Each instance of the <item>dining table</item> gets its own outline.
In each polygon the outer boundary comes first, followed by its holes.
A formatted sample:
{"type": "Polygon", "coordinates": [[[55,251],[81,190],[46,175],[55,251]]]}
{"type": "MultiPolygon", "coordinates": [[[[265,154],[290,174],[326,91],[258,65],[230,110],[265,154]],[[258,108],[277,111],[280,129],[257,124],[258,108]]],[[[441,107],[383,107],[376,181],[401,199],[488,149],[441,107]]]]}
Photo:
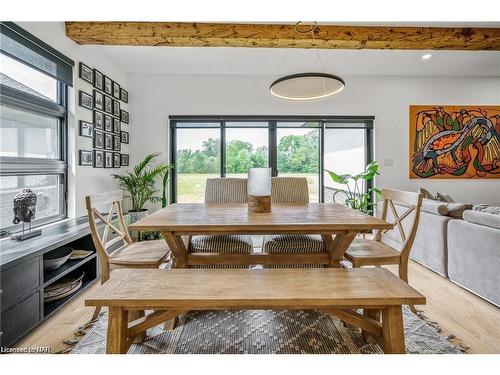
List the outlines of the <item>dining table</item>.
{"type": "Polygon", "coordinates": [[[249,212],[247,204],[224,204],[176,203],[161,209],[129,225],[129,230],[160,232],[171,251],[175,268],[187,268],[193,266],[228,265],[279,265],[292,264],[296,265],[317,264],[338,268],[343,257],[349,246],[358,234],[393,229],[393,224],[337,203],[279,204],[273,204],[271,212],[267,213],[249,212]],[[255,252],[249,253],[236,253],[190,252],[189,247],[192,236],[209,235],[320,235],[327,250],[320,253],[300,252],[278,253],[255,252]]]}

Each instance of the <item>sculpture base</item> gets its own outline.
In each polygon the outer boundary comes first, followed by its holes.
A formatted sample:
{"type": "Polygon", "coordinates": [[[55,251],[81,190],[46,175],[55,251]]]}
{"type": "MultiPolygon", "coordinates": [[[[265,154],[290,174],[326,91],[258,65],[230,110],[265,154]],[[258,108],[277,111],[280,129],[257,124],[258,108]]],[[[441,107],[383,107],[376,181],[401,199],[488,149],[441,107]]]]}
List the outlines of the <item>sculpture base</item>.
{"type": "Polygon", "coordinates": [[[248,212],[259,213],[270,213],[271,211],[271,196],[258,196],[248,195],[248,212]]]}
{"type": "Polygon", "coordinates": [[[10,239],[13,240],[18,241],[22,241],[36,236],[41,235],[42,231],[39,229],[35,229],[37,230],[34,230],[22,233],[19,233],[11,235],[10,239]]]}

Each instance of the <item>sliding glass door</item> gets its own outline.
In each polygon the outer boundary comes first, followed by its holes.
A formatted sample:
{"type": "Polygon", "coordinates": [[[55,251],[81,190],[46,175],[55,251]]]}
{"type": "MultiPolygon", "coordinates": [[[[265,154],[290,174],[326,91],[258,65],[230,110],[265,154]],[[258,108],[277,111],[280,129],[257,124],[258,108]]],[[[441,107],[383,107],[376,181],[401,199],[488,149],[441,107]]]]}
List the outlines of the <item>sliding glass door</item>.
{"type": "MultiPolygon", "coordinates": [[[[308,178],[310,202],[331,202],[334,192],[345,187],[335,184],[324,170],[329,169],[341,174],[360,172],[372,158],[372,136],[373,118],[328,117],[324,118],[283,118],[274,116],[253,118],[240,116],[223,118],[217,117],[192,117],[181,116],[171,118],[171,162],[177,166],[171,181],[171,201],[180,203],[195,202],[203,202],[206,179],[212,177],[246,177],[248,169],[252,167],[272,167],[273,176],[294,176],[308,178]]],[[[338,193],[336,201],[342,201],[342,194],[338,193]]]]}

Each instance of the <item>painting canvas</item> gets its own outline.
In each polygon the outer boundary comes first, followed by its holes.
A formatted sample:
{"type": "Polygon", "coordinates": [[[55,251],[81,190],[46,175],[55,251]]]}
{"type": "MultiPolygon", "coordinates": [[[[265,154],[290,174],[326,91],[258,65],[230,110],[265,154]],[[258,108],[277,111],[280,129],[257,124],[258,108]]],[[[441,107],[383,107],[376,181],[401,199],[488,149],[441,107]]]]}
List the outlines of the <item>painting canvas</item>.
{"type": "Polygon", "coordinates": [[[410,106],[410,143],[409,148],[410,178],[443,179],[455,178],[460,179],[475,179],[500,178],[500,106],[422,106],[410,106]]]}

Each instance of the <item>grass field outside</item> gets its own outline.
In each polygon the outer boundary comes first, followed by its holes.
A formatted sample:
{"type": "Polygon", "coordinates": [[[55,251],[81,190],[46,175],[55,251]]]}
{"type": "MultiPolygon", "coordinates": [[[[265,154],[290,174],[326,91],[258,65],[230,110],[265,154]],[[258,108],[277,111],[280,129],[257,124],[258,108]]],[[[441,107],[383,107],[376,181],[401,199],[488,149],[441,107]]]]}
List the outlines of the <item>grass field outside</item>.
{"type": "MultiPolygon", "coordinates": [[[[217,174],[177,174],[177,203],[204,203],[204,198],[205,186],[207,178],[215,178],[220,176],[217,174]]],[[[283,173],[278,174],[282,176],[306,177],[308,181],[310,200],[312,202],[318,202],[319,195],[318,194],[319,189],[318,174],[283,173]]],[[[247,174],[228,174],[227,177],[247,178],[247,174]]]]}

